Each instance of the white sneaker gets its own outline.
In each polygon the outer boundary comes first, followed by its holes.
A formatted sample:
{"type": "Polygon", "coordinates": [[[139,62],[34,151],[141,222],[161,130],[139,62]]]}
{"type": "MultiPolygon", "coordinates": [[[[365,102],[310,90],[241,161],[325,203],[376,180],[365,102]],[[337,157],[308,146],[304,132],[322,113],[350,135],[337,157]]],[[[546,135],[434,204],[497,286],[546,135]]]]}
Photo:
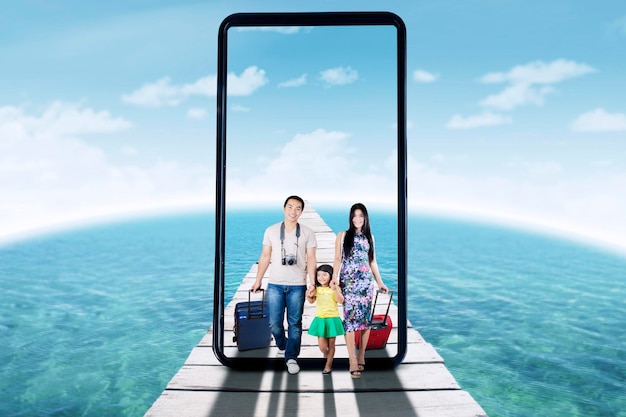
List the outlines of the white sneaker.
{"type": "Polygon", "coordinates": [[[300,368],[296,360],[294,359],[289,359],[286,363],[288,372],[293,375],[298,373],[300,370],[300,368]]]}

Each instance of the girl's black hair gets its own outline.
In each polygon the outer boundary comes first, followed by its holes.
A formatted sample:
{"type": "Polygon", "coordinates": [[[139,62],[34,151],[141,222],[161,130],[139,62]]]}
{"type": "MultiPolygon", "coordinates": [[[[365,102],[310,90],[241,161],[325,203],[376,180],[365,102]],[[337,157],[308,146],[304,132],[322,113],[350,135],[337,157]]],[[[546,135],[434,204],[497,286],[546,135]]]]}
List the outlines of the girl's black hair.
{"type": "Polygon", "coordinates": [[[374,254],[374,244],[371,233],[370,227],[369,216],[366,207],[361,203],[356,203],[350,208],[349,221],[349,227],[345,234],[343,244],[343,258],[346,259],[350,257],[354,244],[355,228],[352,220],[355,214],[356,210],[361,210],[364,216],[364,222],[361,231],[369,242],[368,258],[370,262],[373,260],[374,254]]]}

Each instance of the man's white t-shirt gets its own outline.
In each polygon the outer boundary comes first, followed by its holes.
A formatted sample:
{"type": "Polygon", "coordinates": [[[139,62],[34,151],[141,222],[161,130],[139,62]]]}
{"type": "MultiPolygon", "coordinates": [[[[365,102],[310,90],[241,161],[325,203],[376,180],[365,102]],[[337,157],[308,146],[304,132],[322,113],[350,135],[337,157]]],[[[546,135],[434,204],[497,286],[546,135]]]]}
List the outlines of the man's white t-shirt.
{"type": "Polygon", "coordinates": [[[285,285],[306,285],[306,250],[310,248],[317,248],[316,236],[313,230],[306,226],[300,224],[300,236],[296,238],[296,228],[290,232],[285,231],[283,244],[284,252],[281,249],[280,231],[282,222],[270,226],[265,230],[263,241],[263,246],[271,246],[272,250],[271,255],[271,262],[269,270],[269,282],[274,284],[285,285]],[[297,264],[292,265],[282,265],[282,260],[284,255],[296,255],[297,264]]]}

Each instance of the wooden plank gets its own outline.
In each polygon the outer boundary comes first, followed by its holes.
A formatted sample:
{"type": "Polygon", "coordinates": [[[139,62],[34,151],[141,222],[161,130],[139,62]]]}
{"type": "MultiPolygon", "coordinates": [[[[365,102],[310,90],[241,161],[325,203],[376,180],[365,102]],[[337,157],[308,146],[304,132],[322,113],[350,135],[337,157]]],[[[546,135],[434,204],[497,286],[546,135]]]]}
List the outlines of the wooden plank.
{"type": "MultiPolygon", "coordinates": [[[[344,349],[345,345],[345,338],[341,336],[336,339],[337,352],[336,350],[336,357],[347,357],[347,351],[344,349]]],[[[318,346],[317,338],[306,333],[302,333],[302,347],[311,346],[318,346]]],[[[232,330],[224,332],[224,347],[233,347],[237,345],[233,340],[234,332],[232,330]]],[[[416,332],[407,332],[408,343],[416,343],[423,342],[423,338],[416,332]]],[[[397,344],[397,328],[393,328],[387,345],[393,345],[397,344]]],[[[255,350],[251,352],[251,356],[268,356],[262,354],[262,350],[255,350]]],[[[371,349],[367,351],[367,355],[374,354],[375,350],[371,349]]]]}
{"type": "Polygon", "coordinates": [[[290,375],[286,372],[262,371],[238,371],[222,366],[192,366],[184,365],[172,379],[167,386],[168,390],[241,391],[267,392],[273,391],[324,392],[328,386],[328,380],[332,380],[332,390],[337,391],[357,392],[374,391],[388,391],[403,390],[407,391],[422,390],[437,390],[460,389],[459,385],[444,365],[439,363],[427,363],[425,364],[402,364],[394,369],[388,370],[365,371],[360,379],[352,379],[347,370],[337,370],[328,375],[323,375],[320,371],[308,370],[302,370],[298,375],[290,375]]]}
{"type": "MultiPolygon", "coordinates": [[[[145,417],[227,417],[238,416],[261,417],[269,416],[276,417],[309,417],[313,415],[323,415],[329,417],[385,416],[406,417],[486,417],[484,411],[467,392],[458,390],[453,391],[407,392],[369,392],[359,397],[347,392],[305,393],[281,392],[266,392],[166,391],[146,413],[145,417]]],[[[328,380],[329,388],[332,387],[332,381],[328,380]]]]}
{"type": "MultiPolygon", "coordinates": [[[[412,343],[407,350],[403,363],[444,363],[443,358],[439,355],[431,344],[427,343],[412,343]]],[[[185,362],[185,365],[220,365],[213,352],[211,345],[206,345],[200,345],[194,348],[185,362]]],[[[316,346],[305,346],[302,349],[302,357],[321,357],[321,354],[316,346]]],[[[369,357],[383,356],[383,354],[388,357],[395,355],[397,351],[395,346],[390,347],[390,351],[370,351],[369,357]]],[[[245,356],[245,352],[238,352],[236,347],[225,348],[226,357],[245,356]]],[[[267,354],[267,358],[279,357],[278,349],[274,348],[269,348],[267,354]]],[[[336,356],[336,358],[342,357],[347,359],[347,355],[343,356],[336,356]]],[[[258,352],[253,355],[259,357],[258,352]]]]}

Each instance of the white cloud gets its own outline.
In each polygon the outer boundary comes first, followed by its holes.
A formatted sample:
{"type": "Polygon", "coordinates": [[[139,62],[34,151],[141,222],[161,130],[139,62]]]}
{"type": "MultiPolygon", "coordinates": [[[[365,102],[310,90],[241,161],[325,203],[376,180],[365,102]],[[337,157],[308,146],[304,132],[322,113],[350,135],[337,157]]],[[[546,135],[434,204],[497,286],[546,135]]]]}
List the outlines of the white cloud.
{"type": "Polygon", "coordinates": [[[280,88],[287,87],[298,87],[306,84],[307,82],[307,74],[305,73],[300,76],[300,77],[288,80],[284,82],[279,83],[278,86],[280,88]]]}
{"type": "Polygon", "coordinates": [[[189,108],[187,112],[187,118],[195,120],[203,120],[207,118],[208,116],[208,112],[206,109],[202,108],[189,108]]]}
{"type": "Polygon", "coordinates": [[[613,166],[614,166],[614,162],[612,160],[604,159],[602,160],[600,160],[592,161],[590,165],[593,167],[600,168],[609,168],[613,166]]]}
{"type": "Polygon", "coordinates": [[[485,83],[500,83],[507,82],[513,84],[552,84],[561,82],[571,78],[578,77],[595,71],[595,69],[587,65],[561,59],[548,63],[538,61],[515,67],[506,73],[499,72],[487,74],[480,80],[485,83]]]}
{"type": "Polygon", "coordinates": [[[552,161],[516,161],[519,166],[529,172],[519,179],[501,172],[501,167],[489,174],[456,174],[446,173],[443,166],[439,168],[426,164],[418,163],[409,155],[408,173],[409,183],[409,209],[413,211],[424,211],[438,215],[448,215],[466,218],[474,218],[484,221],[501,223],[509,227],[514,226],[534,229],[542,233],[552,233],[591,242],[626,253],[626,219],[623,215],[626,210],[626,194],[617,190],[626,190],[626,173],[616,173],[582,177],[566,174],[559,163],[552,161]]]}
{"type": "Polygon", "coordinates": [[[512,123],[512,119],[510,117],[492,113],[490,112],[484,112],[484,113],[477,115],[465,117],[460,115],[454,115],[445,126],[450,129],[470,129],[484,127],[495,126],[512,123]]]}
{"type": "Polygon", "coordinates": [[[122,154],[126,155],[131,156],[139,154],[139,152],[135,147],[128,145],[124,145],[121,150],[122,154]]]}
{"type": "Polygon", "coordinates": [[[499,94],[489,96],[480,102],[482,106],[494,108],[501,110],[510,110],[516,107],[529,104],[540,106],[544,104],[544,98],[550,93],[554,91],[554,89],[548,86],[536,88],[528,84],[515,84],[508,87],[499,94]]]}
{"type": "Polygon", "coordinates": [[[243,106],[239,104],[235,104],[231,106],[231,110],[235,112],[249,112],[250,110],[250,108],[243,106]]]}
{"type": "Polygon", "coordinates": [[[320,73],[320,79],[324,82],[330,85],[344,85],[353,83],[359,79],[358,72],[350,67],[336,67],[329,69],[325,70],[320,73]]]}
{"type": "Polygon", "coordinates": [[[259,26],[255,27],[238,27],[237,30],[241,32],[252,31],[272,32],[289,35],[293,34],[297,34],[301,31],[309,32],[308,31],[312,30],[312,27],[290,26],[259,26]]]}
{"type": "Polygon", "coordinates": [[[419,69],[418,69],[413,72],[413,79],[418,82],[423,83],[430,83],[434,82],[439,78],[439,74],[435,74],[419,69]]]}
{"type": "Polygon", "coordinates": [[[180,91],[180,87],[172,86],[169,77],[164,77],[153,83],[147,83],[137,90],[129,94],[124,94],[122,97],[122,101],[128,104],[145,107],[177,106],[183,100],[183,96],[180,91]]]}
{"type": "MultiPolygon", "coordinates": [[[[52,104],[40,114],[27,113],[23,108],[7,106],[0,108],[0,185],[2,192],[0,203],[0,238],[51,225],[134,209],[148,209],[165,205],[174,205],[211,195],[213,171],[203,166],[181,164],[164,160],[133,165],[114,163],[102,149],[82,140],[82,135],[96,133],[113,135],[131,124],[123,119],[113,117],[106,111],[97,111],[77,105],[57,102],[52,104]]],[[[133,161],[139,150],[126,143],[121,149],[125,161],[133,161]]]]}
{"type": "Polygon", "coordinates": [[[570,129],[574,131],[589,132],[624,131],[626,131],[626,114],[622,113],[609,113],[600,107],[596,109],[585,113],[577,117],[570,125],[570,129]]]}
{"type": "Polygon", "coordinates": [[[563,172],[563,168],[562,164],[556,161],[539,161],[532,164],[527,165],[528,175],[535,177],[542,177],[559,175],[563,172]]]}
{"type": "Polygon", "coordinates": [[[235,174],[232,165],[227,187],[231,198],[267,201],[276,201],[291,193],[302,195],[306,199],[317,202],[332,201],[359,201],[368,199],[379,201],[395,201],[395,170],[388,162],[389,155],[380,155],[380,161],[388,161],[363,170],[363,161],[357,157],[359,142],[346,132],[318,129],[312,132],[297,134],[288,142],[283,145],[270,156],[260,154],[257,159],[263,163],[258,168],[250,167],[235,174]]]}
{"type": "Polygon", "coordinates": [[[227,77],[228,95],[239,96],[245,96],[250,95],[269,82],[265,75],[265,71],[255,66],[248,67],[239,77],[234,73],[229,73],[227,77]]]}
{"type": "Polygon", "coordinates": [[[566,80],[584,75],[595,71],[595,69],[586,64],[561,59],[546,63],[539,61],[515,67],[505,73],[501,72],[489,73],[481,78],[481,82],[490,84],[497,83],[510,83],[502,92],[490,96],[480,102],[482,106],[505,110],[511,110],[516,107],[530,104],[539,106],[544,104],[544,98],[550,93],[554,91],[552,85],[566,80]]]}
{"type": "MultiPolygon", "coordinates": [[[[191,96],[215,96],[217,87],[217,78],[214,74],[199,79],[192,83],[180,85],[173,85],[169,77],[165,77],[153,83],[148,83],[131,93],[122,95],[122,101],[128,104],[144,107],[150,107],[177,106],[191,96]]],[[[245,69],[239,76],[232,72],[227,75],[228,94],[234,96],[245,96],[250,95],[269,82],[265,74],[265,71],[255,66],[252,66],[245,69]]]]}
{"type": "Polygon", "coordinates": [[[563,173],[564,169],[561,163],[553,160],[540,161],[531,161],[516,159],[506,164],[506,166],[513,168],[520,168],[526,178],[529,177],[546,177],[551,176],[551,177],[559,175],[563,173]]]}
{"type": "MultiPolygon", "coordinates": [[[[217,80],[217,75],[207,75],[209,76],[203,77],[192,83],[184,84],[175,88],[177,88],[177,92],[183,100],[191,96],[216,96],[217,80]]],[[[230,83],[230,75],[232,74],[227,74],[227,79],[230,83]]]]}
{"type": "Polygon", "coordinates": [[[65,103],[58,101],[51,104],[40,117],[33,117],[25,114],[21,108],[9,106],[0,107],[0,124],[5,129],[13,128],[22,130],[24,134],[32,134],[36,132],[41,135],[49,136],[60,135],[76,135],[92,133],[102,133],[113,132],[128,129],[133,125],[123,118],[113,118],[108,111],[95,111],[89,108],[84,108],[80,105],[65,103]]]}

